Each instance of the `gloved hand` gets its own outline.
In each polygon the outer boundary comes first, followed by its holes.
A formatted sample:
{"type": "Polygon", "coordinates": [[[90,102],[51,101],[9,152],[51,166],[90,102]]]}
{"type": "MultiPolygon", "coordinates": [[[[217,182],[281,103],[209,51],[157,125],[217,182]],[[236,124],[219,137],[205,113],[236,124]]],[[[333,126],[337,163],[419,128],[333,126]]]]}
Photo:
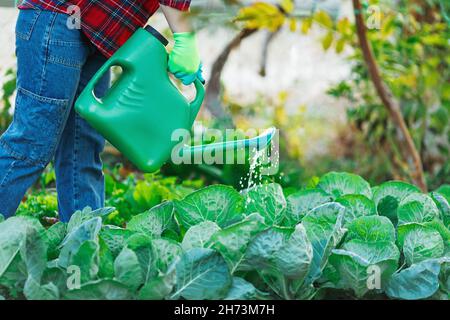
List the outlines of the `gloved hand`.
{"type": "Polygon", "coordinates": [[[174,33],[174,37],[175,43],[173,48],[169,55],[169,61],[168,65],[169,71],[175,75],[178,78],[182,80],[183,84],[188,85],[192,83],[198,76],[201,72],[200,58],[198,50],[196,36],[194,32],[184,32],[182,33],[174,33]]]}
{"type": "Polygon", "coordinates": [[[174,76],[179,79],[181,80],[184,85],[188,85],[192,84],[195,80],[197,77],[204,85],[205,81],[205,80],[203,76],[203,72],[202,68],[203,66],[201,62],[198,71],[194,73],[190,73],[190,74],[184,72],[180,72],[174,73],[174,76]]]}

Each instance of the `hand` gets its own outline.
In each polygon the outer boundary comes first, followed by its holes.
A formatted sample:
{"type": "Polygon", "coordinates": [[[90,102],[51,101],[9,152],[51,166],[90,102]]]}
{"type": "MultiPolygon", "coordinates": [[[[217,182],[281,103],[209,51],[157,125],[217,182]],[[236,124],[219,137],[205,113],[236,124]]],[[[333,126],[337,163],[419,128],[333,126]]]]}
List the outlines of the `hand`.
{"type": "Polygon", "coordinates": [[[200,66],[197,72],[195,73],[187,74],[189,73],[179,72],[174,74],[175,77],[181,80],[184,85],[189,85],[193,83],[197,78],[204,84],[205,84],[205,80],[203,76],[202,64],[200,64],[200,66]]]}
{"type": "Polygon", "coordinates": [[[197,45],[196,36],[194,32],[184,32],[180,33],[174,33],[175,44],[169,56],[169,62],[168,67],[170,72],[183,81],[183,84],[188,85],[192,83],[199,75],[201,76],[201,67],[200,58],[197,45]]]}

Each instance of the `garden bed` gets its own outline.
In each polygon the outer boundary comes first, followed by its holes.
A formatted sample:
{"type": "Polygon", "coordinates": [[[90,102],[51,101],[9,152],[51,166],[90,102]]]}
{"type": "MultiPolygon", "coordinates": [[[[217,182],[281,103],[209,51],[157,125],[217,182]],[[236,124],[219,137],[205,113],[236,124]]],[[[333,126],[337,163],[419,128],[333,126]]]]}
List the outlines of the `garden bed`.
{"type": "Polygon", "coordinates": [[[239,192],[229,186],[215,185],[178,195],[139,214],[131,214],[121,227],[110,224],[117,209],[107,208],[93,211],[88,208],[75,213],[68,224],[60,222],[44,227],[38,218],[23,214],[0,222],[0,295],[9,299],[332,299],[340,298],[379,299],[448,299],[450,284],[450,230],[450,186],[446,185],[429,194],[423,194],[416,187],[403,182],[392,181],[373,187],[358,175],[331,172],[320,178],[317,183],[301,190],[284,190],[277,183],[264,184],[239,192]]]}

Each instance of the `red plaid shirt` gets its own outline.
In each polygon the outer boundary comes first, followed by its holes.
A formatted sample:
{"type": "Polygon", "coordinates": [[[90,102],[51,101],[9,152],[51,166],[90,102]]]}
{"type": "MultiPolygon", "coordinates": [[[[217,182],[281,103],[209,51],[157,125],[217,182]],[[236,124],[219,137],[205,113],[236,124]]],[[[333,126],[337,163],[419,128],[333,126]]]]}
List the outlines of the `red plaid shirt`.
{"type": "Polygon", "coordinates": [[[71,14],[69,7],[75,5],[80,8],[81,26],[82,30],[90,40],[105,56],[110,57],[134,32],[137,28],[145,25],[148,20],[157,10],[161,4],[185,11],[189,9],[191,0],[72,0],[68,1],[64,0],[23,0],[19,6],[20,9],[26,9],[37,8],[71,14]]]}

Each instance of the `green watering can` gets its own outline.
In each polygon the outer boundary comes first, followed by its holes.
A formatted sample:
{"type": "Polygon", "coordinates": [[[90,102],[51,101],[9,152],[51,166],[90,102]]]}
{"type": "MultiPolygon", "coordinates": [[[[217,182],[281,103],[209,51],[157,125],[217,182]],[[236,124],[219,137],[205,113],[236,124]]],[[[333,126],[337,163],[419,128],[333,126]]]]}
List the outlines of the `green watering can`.
{"type": "MultiPolygon", "coordinates": [[[[173,149],[179,142],[172,140],[172,133],[178,129],[190,130],[204,100],[205,92],[203,83],[199,80],[195,80],[196,96],[192,102],[188,102],[169,78],[168,71],[168,54],[165,47],[169,42],[151,26],[138,29],[132,36],[100,69],[87,85],[75,103],[76,111],[94,128],[141,170],[149,173],[157,171],[165,162],[169,160],[173,149]],[[95,86],[105,73],[113,66],[118,66],[122,68],[122,74],[103,97],[96,97],[94,90],[95,86]]],[[[184,146],[180,152],[185,156],[194,157],[205,152],[220,152],[246,148],[254,148],[261,149],[268,146],[276,130],[272,128],[256,138],[215,143],[197,146],[184,146]]]]}

